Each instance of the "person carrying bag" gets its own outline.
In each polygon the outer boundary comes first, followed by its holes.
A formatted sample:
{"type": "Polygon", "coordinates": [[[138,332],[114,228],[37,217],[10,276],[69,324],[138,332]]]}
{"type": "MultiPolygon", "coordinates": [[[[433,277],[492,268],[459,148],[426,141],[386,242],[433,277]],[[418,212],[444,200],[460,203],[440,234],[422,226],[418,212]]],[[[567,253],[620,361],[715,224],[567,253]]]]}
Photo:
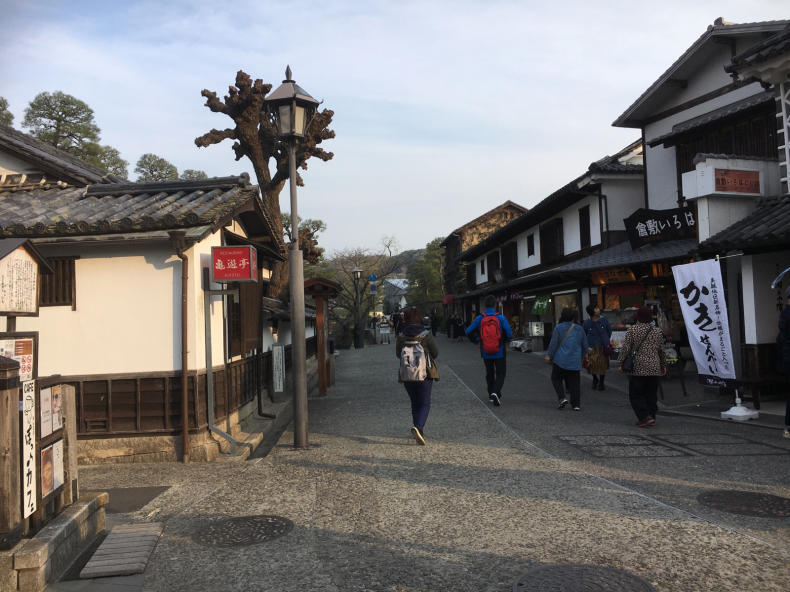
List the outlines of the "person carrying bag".
{"type": "Polygon", "coordinates": [[[570,402],[574,411],[580,411],[580,373],[583,358],[590,350],[585,332],[581,326],[575,324],[577,310],[570,308],[566,308],[561,311],[560,321],[554,329],[545,360],[552,365],[551,381],[558,398],[558,408],[563,409],[569,401],[565,396],[566,388],[570,393],[570,402]]]}

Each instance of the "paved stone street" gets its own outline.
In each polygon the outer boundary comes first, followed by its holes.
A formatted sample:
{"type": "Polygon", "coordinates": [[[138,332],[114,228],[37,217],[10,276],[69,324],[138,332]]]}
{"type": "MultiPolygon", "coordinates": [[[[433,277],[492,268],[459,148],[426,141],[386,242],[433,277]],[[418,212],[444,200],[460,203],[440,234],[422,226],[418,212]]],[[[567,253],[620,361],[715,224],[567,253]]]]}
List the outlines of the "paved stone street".
{"type": "MultiPolygon", "coordinates": [[[[601,582],[600,590],[718,591],[787,590],[790,579],[789,444],[779,429],[661,413],[655,428],[638,429],[624,393],[624,378],[610,374],[608,391],[593,393],[583,376],[582,411],[557,410],[543,358],[529,353],[511,352],[502,408],[492,408],[486,399],[482,362],[471,343],[455,343],[439,335],[441,381],[434,385],[433,407],[426,428],[427,447],[417,446],[408,431],[411,426],[408,398],[396,379],[396,361],[392,344],[341,352],[337,359],[337,381],[327,397],[309,399],[311,449],[294,451],[289,430],[271,447],[262,447],[248,462],[200,464],[137,464],[85,467],[80,472],[83,490],[148,487],[154,498],[135,510],[109,516],[109,523],[160,522],[165,529],[142,576],[56,583],[52,590],[147,590],[396,591],[400,592],[537,590],[575,581],[601,582]],[[721,489],[759,493],[763,503],[736,505],[723,509],[711,507],[721,489]],[[734,514],[755,507],[766,515],[734,514]]],[[[667,385],[666,402],[670,408],[685,401],[667,385]]]]}

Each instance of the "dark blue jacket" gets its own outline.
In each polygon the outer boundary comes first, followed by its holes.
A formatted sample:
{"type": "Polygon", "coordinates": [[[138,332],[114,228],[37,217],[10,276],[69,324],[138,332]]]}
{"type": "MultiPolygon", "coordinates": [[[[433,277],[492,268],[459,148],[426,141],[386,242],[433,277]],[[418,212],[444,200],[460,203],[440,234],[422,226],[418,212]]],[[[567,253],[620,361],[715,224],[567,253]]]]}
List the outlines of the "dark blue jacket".
{"type": "Polygon", "coordinates": [[[485,311],[485,316],[489,316],[496,315],[500,323],[501,331],[504,338],[497,353],[493,354],[488,354],[484,352],[478,334],[483,315],[478,315],[466,330],[466,334],[473,342],[480,345],[481,356],[485,359],[498,359],[504,357],[505,339],[513,339],[512,330],[508,322],[504,316],[496,313],[495,308],[487,308],[485,311]]]}

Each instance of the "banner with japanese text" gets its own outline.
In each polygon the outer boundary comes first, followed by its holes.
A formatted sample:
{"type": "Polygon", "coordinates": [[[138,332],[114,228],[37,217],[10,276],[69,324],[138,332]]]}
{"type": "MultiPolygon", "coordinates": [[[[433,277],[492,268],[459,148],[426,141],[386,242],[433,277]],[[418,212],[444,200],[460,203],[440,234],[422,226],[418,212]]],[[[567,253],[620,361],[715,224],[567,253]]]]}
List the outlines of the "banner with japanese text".
{"type": "Polygon", "coordinates": [[[736,378],[730,338],[729,325],[720,266],[718,261],[712,259],[672,267],[680,304],[691,348],[697,366],[700,383],[715,386],[733,386],[733,382],[736,378]]]}

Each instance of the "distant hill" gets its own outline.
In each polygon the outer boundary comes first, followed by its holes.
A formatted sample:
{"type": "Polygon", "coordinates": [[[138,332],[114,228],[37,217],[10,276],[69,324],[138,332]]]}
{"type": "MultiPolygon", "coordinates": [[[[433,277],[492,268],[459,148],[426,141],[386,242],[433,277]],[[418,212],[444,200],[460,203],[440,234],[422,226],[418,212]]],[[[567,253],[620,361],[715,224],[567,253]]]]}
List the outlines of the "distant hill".
{"type": "Polygon", "coordinates": [[[395,271],[395,275],[401,275],[405,277],[408,271],[409,266],[415,261],[424,255],[424,249],[416,249],[414,250],[404,251],[395,256],[397,263],[397,267],[395,271]]]}

